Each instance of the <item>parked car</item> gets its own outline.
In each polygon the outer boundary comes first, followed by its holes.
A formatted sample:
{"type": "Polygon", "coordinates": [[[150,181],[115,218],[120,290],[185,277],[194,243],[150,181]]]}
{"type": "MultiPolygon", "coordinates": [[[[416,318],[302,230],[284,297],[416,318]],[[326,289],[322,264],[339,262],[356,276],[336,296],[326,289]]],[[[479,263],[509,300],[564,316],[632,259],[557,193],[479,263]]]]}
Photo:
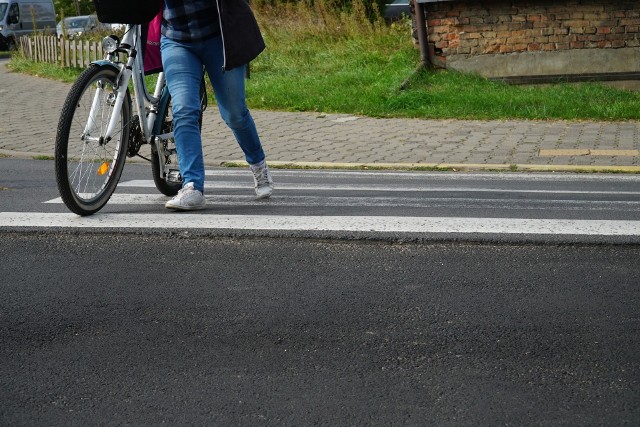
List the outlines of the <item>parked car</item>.
{"type": "Polygon", "coordinates": [[[100,23],[95,15],[87,15],[83,16],[68,17],[64,19],[64,24],[61,20],[56,27],[56,32],[59,37],[63,35],[63,28],[64,26],[64,31],[67,37],[74,37],[93,32],[98,31],[111,29],[111,25],[100,23]]]}
{"type": "Polygon", "coordinates": [[[410,16],[410,9],[409,0],[396,0],[386,5],[385,14],[385,20],[391,21],[399,19],[403,16],[410,16]]]}
{"type": "Polygon", "coordinates": [[[13,50],[16,46],[16,40],[21,36],[31,34],[35,31],[44,31],[48,29],[52,32],[55,25],[55,12],[54,5],[52,0],[0,0],[0,50],[13,50]]]}
{"type": "Polygon", "coordinates": [[[112,32],[113,31],[118,32],[122,32],[125,30],[126,26],[125,24],[115,23],[111,23],[113,24],[110,24],[112,32]]]}

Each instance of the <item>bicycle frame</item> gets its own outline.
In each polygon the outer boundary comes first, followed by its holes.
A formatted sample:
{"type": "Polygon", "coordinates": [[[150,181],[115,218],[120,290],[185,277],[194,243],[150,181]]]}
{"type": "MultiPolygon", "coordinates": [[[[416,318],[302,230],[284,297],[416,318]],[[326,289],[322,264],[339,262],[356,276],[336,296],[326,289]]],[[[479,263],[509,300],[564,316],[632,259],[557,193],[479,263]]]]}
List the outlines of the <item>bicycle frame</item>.
{"type": "MultiPolygon", "coordinates": [[[[104,59],[94,62],[81,73],[71,88],[64,102],[56,134],[55,159],[56,180],[62,200],[71,211],[82,216],[93,214],[102,208],[114,193],[120,179],[127,157],[137,155],[151,162],[154,184],[161,193],[167,196],[175,196],[181,188],[182,181],[179,169],[177,149],[173,141],[171,99],[163,72],[159,73],[152,94],[145,84],[144,62],[141,53],[141,26],[128,24],[122,42],[115,35],[103,39],[104,59]],[[142,144],[151,144],[151,158],[146,158],[137,152],[142,144]]],[[[204,96],[201,100],[201,111],[207,105],[204,96]]],[[[204,86],[201,81],[201,93],[204,86]]]]}
{"type": "MultiPolygon", "coordinates": [[[[139,116],[144,143],[150,143],[154,137],[160,140],[165,140],[173,137],[172,133],[160,135],[152,135],[154,124],[158,114],[158,107],[165,84],[164,72],[159,73],[154,92],[150,94],[146,86],[143,60],[140,49],[141,43],[141,30],[139,25],[127,25],[123,38],[118,48],[112,54],[107,54],[105,60],[95,62],[99,65],[110,64],[119,70],[117,93],[113,106],[116,111],[122,108],[122,104],[125,100],[129,82],[133,82],[133,96],[134,112],[139,116]],[[126,63],[117,61],[117,53],[124,53],[127,57],[126,63]]],[[[89,119],[85,129],[85,134],[90,134],[92,124],[95,120],[98,101],[102,95],[101,88],[98,88],[89,115],[89,119]]],[[[115,135],[118,117],[115,113],[111,118],[104,136],[105,141],[109,141],[115,135]]]]}

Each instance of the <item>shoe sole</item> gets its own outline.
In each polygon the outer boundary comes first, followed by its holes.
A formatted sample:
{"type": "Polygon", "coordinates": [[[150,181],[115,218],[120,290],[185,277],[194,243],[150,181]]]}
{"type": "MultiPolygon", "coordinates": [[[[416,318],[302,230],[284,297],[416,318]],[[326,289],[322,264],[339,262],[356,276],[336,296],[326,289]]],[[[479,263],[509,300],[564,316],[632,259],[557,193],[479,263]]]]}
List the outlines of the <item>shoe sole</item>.
{"type": "Polygon", "coordinates": [[[263,195],[256,195],[256,199],[265,199],[270,197],[272,193],[270,191],[270,193],[263,195]]]}
{"type": "Polygon", "coordinates": [[[181,206],[169,205],[165,205],[165,208],[176,211],[189,211],[205,209],[206,205],[196,206],[181,206]]]}
{"type": "MultiPolygon", "coordinates": [[[[256,199],[263,199],[268,198],[272,195],[273,191],[273,187],[272,185],[269,189],[268,193],[260,194],[256,191],[255,190],[256,195],[256,199]]],[[[258,189],[253,189],[256,190],[258,189]]]]}

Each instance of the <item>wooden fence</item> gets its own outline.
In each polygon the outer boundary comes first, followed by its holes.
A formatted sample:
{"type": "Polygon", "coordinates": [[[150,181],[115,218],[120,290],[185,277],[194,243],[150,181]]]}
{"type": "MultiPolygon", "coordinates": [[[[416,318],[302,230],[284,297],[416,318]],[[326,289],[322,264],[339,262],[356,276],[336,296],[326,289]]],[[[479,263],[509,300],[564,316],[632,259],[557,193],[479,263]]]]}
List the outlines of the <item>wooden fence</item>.
{"type": "Polygon", "coordinates": [[[39,35],[35,36],[24,36],[19,39],[19,46],[26,58],[34,61],[43,62],[58,63],[64,67],[83,68],[89,65],[90,62],[103,58],[102,46],[100,42],[85,40],[67,39],[50,35],[39,35]]]}

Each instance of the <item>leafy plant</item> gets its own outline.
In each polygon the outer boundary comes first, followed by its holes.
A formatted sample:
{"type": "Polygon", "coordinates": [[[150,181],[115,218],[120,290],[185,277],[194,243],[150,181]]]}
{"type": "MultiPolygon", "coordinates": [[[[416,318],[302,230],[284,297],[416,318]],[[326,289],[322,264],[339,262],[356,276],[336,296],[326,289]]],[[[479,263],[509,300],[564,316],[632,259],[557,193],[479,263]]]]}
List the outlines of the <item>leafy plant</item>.
{"type": "MultiPolygon", "coordinates": [[[[251,108],[290,111],[311,111],[355,114],[379,117],[410,117],[440,119],[520,119],[619,120],[640,119],[640,93],[616,89],[600,83],[567,84],[563,83],[541,86],[515,86],[477,76],[455,72],[424,70],[414,74],[420,54],[411,40],[411,23],[408,18],[387,26],[381,19],[370,20],[361,0],[354,1],[349,11],[331,7],[331,0],[301,1],[252,0],[252,4],[268,47],[251,65],[251,77],[247,83],[247,101],[251,108]],[[412,75],[404,91],[399,87],[412,75]]],[[[63,69],[56,65],[31,63],[16,55],[9,64],[15,70],[73,82],[79,71],[63,69]]]]}

